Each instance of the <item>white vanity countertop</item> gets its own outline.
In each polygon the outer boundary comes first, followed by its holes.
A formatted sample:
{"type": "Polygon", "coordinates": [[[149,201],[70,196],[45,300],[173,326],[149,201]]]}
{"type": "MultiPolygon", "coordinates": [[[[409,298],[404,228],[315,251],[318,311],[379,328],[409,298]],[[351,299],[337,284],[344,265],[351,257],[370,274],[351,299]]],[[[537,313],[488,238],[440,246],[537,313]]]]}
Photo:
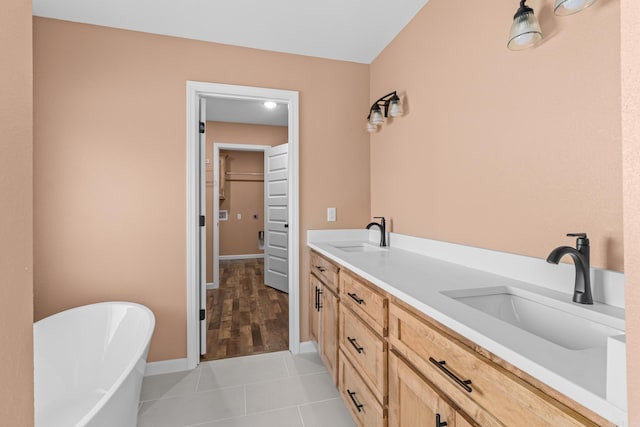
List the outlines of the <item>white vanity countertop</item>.
{"type": "MultiPolygon", "coordinates": [[[[372,243],[357,233],[333,234],[337,241],[325,240],[310,232],[308,242],[309,247],[364,278],[470,340],[607,419],[621,426],[626,425],[626,413],[606,400],[606,347],[583,350],[569,350],[509,324],[444,295],[443,291],[500,286],[515,286],[526,289],[531,289],[540,294],[564,301],[571,301],[571,295],[533,285],[514,279],[438,259],[391,246],[387,250],[366,252],[347,252],[336,247],[364,243],[372,243]]],[[[587,308],[618,319],[624,331],[624,309],[596,303],[587,308]]]]}

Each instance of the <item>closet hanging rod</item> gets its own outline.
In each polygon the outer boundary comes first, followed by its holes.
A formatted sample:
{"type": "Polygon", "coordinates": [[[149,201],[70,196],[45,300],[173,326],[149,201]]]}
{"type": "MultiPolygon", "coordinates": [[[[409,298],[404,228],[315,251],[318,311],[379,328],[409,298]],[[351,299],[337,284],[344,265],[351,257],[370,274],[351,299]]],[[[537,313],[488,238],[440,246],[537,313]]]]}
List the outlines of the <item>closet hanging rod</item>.
{"type": "Polygon", "coordinates": [[[255,176],[260,175],[264,175],[264,173],[254,172],[226,172],[227,175],[251,175],[255,176]]]}

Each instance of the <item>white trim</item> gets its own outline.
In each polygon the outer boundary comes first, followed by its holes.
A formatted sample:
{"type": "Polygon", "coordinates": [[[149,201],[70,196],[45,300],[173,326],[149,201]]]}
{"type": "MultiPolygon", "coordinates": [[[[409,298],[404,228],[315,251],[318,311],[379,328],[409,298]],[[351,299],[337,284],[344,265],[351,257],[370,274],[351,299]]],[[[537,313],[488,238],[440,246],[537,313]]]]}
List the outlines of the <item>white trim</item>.
{"type": "Polygon", "coordinates": [[[165,361],[148,362],[146,366],[144,377],[155,375],[177,372],[185,371],[190,369],[187,362],[187,358],[180,358],[182,359],[163,360],[165,361]]]}
{"type": "Polygon", "coordinates": [[[304,341],[306,342],[301,342],[299,348],[299,353],[309,353],[318,352],[318,349],[316,343],[312,341],[304,341]]]}
{"type": "Polygon", "coordinates": [[[220,255],[219,258],[221,260],[228,260],[247,259],[260,258],[264,258],[264,254],[262,253],[260,254],[250,254],[230,255],[220,255]]]}
{"type": "Polygon", "coordinates": [[[198,110],[200,97],[211,97],[252,100],[273,100],[287,103],[289,112],[288,123],[289,163],[289,192],[290,196],[289,215],[289,246],[290,250],[289,267],[290,286],[289,291],[289,350],[296,355],[300,350],[299,251],[299,127],[299,95],[297,91],[262,88],[190,81],[186,81],[187,121],[187,177],[186,266],[187,273],[186,278],[187,304],[186,310],[187,324],[187,369],[195,368],[200,361],[199,346],[199,317],[197,273],[198,237],[198,188],[196,180],[198,150],[198,110]]]}
{"type": "Polygon", "coordinates": [[[208,282],[206,285],[206,289],[209,290],[217,289],[218,287],[215,283],[211,282],[208,282]]]}

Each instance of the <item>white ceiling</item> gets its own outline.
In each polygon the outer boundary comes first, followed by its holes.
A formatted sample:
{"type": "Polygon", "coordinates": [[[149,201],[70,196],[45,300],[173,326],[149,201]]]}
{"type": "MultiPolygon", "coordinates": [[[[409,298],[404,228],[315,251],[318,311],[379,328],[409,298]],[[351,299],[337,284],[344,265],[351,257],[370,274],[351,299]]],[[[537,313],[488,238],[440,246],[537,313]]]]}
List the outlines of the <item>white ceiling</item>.
{"type": "Polygon", "coordinates": [[[370,64],[429,0],[219,0],[33,0],[33,15],[84,23],[254,48],[370,64]]]}
{"type": "Polygon", "coordinates": [[[256,124],[278,126],[288,126],[288,106],[285,104],[279,104],[273,109],[267,109],[262,101],[218,98],[207,98],[206,113],[208,121],[256,124]]]}

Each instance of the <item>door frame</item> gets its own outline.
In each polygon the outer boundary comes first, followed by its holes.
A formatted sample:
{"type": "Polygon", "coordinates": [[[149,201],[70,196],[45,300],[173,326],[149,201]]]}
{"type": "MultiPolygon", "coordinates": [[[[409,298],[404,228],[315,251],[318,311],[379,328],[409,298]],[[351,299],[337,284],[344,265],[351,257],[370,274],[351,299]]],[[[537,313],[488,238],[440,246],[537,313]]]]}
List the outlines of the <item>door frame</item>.
{"type": "MultiPolygon", "coordinates": [[[[212,199],[213,206],[211,224],[218,222],[219,210],[219,160],[220,150],[235,151],[262,152],[265,157],[267,150],[270,146],[264,145],[258,145],[238,144],[219,142],[213,142],[213,201],[212,199]]],[[[214,288],[218,288],[220,284],[219,281],[219,261],[220,257],[219,252],[219,229],[214,229],[213,238],[213,284],[214,288]]],[[[261,212],[264,222],[264,212],[261,212]]]]}
{"type": "Polygon", "coordinates": [[[199,119],[198,114],[200,97],[206,97],[251,100],[272,100],[288,104],[289,182],[289,199],[290,203],[288,215],[289,227],[288,244],[289,248],[289,349],[294,355],[300,352],[299,251],[299,93],[295,91],[192,81],[186,81],[187,101],[187,139],[186,143],[187,157],[186,172],[187,176],[186,219],[186,289],[187,347],[187,369],[194,369],[200,362],[199,308],[198,293],[199,221],[198,204],[200,199],[197,180],[198,170],[199,119]]]}

